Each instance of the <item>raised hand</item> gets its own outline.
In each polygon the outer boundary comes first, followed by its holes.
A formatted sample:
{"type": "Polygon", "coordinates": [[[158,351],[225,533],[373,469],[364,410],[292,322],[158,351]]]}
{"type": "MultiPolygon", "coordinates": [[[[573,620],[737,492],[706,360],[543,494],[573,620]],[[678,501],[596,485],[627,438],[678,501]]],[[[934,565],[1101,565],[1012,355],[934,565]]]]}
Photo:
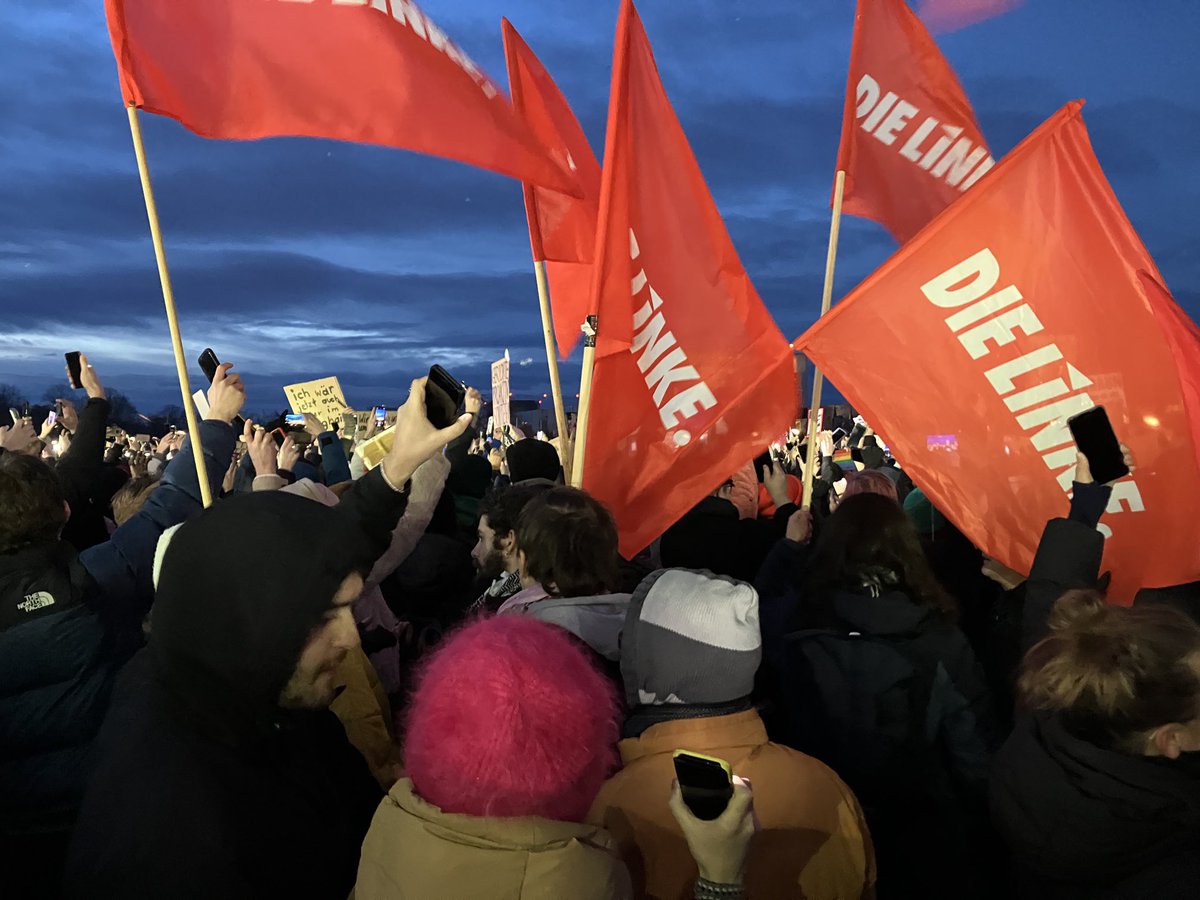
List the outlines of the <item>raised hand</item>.
{"type": "Polygon", "coordinates": [[[763,469],[763,483],[777,508],[791,502],[787,492],[787,474],[782,465],[771,459],[763,469]]]}
{"type": "Polygon", "coordinates": [[[278,470],[292,472],[295,466],[301,459],[301,450],[292,437],[288,435],[284,439],[282,444],[277,451],[277,462],[278,470]]]}
{"type": "Polygon", "coordinates": [[[478,390],[472,387],[468,387],[466,393],[464,401],[464,408],[466,413],[470,414],[474,417],[478,415],[482,408],[482,395],[478,390]]]}
{"type": "Polygon", "coordinates": [[[251,420],[246,420],[243,436],[257,476],[276,475],[278,468],[277,455],[277,449],[272,435],[260,426],[256,426],[251,420]]]}
{"type": "Polygon", "coordinates": [[[208,392],[209,412],[205,419],[231,423],[239,414],[245,403],[245,389],[239,374],[230,372],[231,364],[224,363],[219,366],[208,392]]]}
{"type": "Polygon", "coordinates": [[[89,362],[87,356],[80,353],[80,382],[90,398],[106,398],[106,392],[94,368],[89,362]]]}
{"type": "Polygon", "coordinates": [[[30,419],[24,418],[10,426],[0,427],[0,447],[7,451],[19,453],[27,452],[38,436],[30,419]]]}
{"type": "MultiPolygon", "coordinates": [[[[1078,452],[1076,473],[1074,481],[1081,484],[1091,484],[1095,482],[1091,472],[1090,465],[1086,457],[1082,452],[1078,452]]],[[[1124,462],[1131,473],[1135,470],[1134,460],[1130,450],[1126,445],[1120,444],[1124,462]]],[[[1116,480],[1108,484],[1116,484],[1116,480]]]]}
{"type": "Polygon", "coordinates": [[[470,413],[464,413],[451,425],[443,429],[437,429],[428,421],[425,404],[425,390],[427,378],[423,377],[412,382],[408,400],[397,412],[392,448],[381,464],[385,477],[390,484],[398,487],[406,483],[420,465],[468,429],[473,418],[470,413]]]}
{"type": "MultiPolygon", "coordinates": [[[[62,424],[65,429],[73,434],[77,431],[78,425],[78,413],[75,404],[71,401],[66,399],[62,399],[55,402],[61,406],[61,411],[58,421],[62,424]]],[[[83,358],[81,355],[81,365],[83,358]]]]}

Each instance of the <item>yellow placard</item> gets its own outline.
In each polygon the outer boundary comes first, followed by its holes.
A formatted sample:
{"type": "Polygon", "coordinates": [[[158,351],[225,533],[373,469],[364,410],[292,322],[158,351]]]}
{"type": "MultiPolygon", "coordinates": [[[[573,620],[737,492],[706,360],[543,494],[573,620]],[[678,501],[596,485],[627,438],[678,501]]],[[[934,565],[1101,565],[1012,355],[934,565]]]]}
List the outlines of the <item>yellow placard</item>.
{"type": "Polygon", "coordinates": [[[331,377],[308,382],[285,386],[284,391],[294,414],[311,413],[326,425],[339,421],[343,412],[348,406],[337,377],[331,377]]]}
{"type": "Polygon", "coordinates": [[[359,445],[357,451],[364,461],[367,471],[375,468],[385,458],[392,448],[394,437],[394,426],[381,432],[359,445]]]}

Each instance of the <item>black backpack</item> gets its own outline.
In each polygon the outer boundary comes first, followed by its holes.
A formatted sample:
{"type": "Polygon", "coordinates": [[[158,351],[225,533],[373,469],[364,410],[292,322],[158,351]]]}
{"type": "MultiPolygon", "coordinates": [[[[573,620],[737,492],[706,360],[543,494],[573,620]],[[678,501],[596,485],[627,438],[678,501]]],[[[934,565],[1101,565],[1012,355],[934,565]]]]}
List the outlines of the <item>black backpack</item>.
{"type": "Polygon", "coordinates": [[[939,717],[933,702],[938,663],[922,659],[911,649],[912,637],[879,637],[845,628],[802,630],[787,636],[787,698],[782,711],[784,742],[827,763],[853,789],[865,807],[930,797],[931,790],[944,798],[950,790],[950,778],[938,743],[939,717]]]}

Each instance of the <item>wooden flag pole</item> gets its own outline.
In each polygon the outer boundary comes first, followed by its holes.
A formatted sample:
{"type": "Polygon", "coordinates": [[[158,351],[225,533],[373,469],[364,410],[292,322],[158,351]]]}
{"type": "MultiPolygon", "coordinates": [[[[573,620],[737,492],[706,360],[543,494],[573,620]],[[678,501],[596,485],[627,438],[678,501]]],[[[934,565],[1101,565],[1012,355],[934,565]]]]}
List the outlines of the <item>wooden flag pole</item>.
{"type": "Polygon", "coordinates": [[[160,280],[182,397],[203,506],[207,508],[213,503],[196,411],[192,398],[192,394],[169,274],[164,245],[147,163],[145,149],[136,107],[131,105],[127,107],[129,121],[160,280]]]}
{"type": "MultiPolygon", "coordinates": [[[[811,508],[814,486],[814,477],[819,458],[819,451],[817,447],[817,429],[818,411],[821,405],[823,388],[823,373],[814,365],[812,396],[809,412],[807,450],[804,469],[802,507],[811,508]]],[[[839,169],[836,173],[829,240],[822,298],[821,316],[827,315],[831,307],[845,183],[845,170],[839,169]]]]}
{"type": "Polygon", "coordinates": [[[596,315],[590,315],[584,327],[585,335],[579,406],[575,439],[571,484],[578,489],[582,487],[585,458],[586,442],[590,410],[598,320],[596,315]]]}
{"type": "Polygon", "coordinates": [[[565,484],[572,484],[573,457],[572,448],[568,435],[568,430],[557,355],[557,346],[554,332],[545,260],[535,260],[534,265],[542,324],[556,420],[560,442],[564,479],[565,484]]]}

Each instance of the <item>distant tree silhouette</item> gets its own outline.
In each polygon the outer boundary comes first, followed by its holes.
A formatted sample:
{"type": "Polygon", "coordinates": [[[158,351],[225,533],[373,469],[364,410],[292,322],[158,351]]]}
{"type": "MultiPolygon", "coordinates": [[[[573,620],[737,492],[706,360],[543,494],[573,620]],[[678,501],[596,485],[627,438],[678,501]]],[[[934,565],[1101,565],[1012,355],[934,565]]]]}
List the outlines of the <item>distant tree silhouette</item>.
{"type": "Polygon", "coordinates": [[[29,402],[23,392],[15,386],[10,384],[0,384],[0,424],[10,424],[7,409],[14,408],[21,410],[29,402]]]}

